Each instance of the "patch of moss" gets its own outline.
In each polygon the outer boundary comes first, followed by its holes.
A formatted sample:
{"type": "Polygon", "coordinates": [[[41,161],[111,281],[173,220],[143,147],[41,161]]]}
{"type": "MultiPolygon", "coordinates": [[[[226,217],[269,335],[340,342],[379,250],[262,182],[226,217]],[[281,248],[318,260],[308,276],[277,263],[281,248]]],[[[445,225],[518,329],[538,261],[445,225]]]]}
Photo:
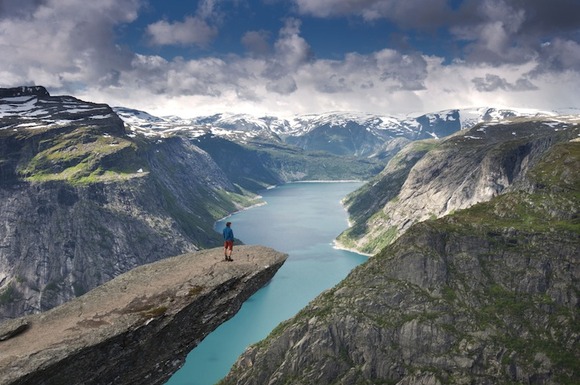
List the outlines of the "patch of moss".
{"type": "Polygon", "coordinates": [[[382,230],[377,234],[375,235],[363,246],[361,251],[367,253],[375,253],[380,250],[392,243],[398,234],[398,230],[395,226],[391,226],[382,230]]]}
{"type": "Polygon", "coordinates": [[[203,290],[205,288],[202,286],[197,285],[191,288],[190,289],[188,293],[189,296],[192,297],[199,295],[203,290]]]}
{"type": "Polygon", "coordinates": [[[580,191],[580,178],[577,177],[577,173],[580,168],[580,142],[575,141],[555,144],[552,149],[545,154],[542,160],[530,173],[530,177],[541,187],[550,188],[559,187],[563,189],[569,189],[577,192],[580,191]]]}
{"type": "Polygon", "coordinates": [[[396,228],[392,227],[385,229],[379,228],[376,233],[368,234],[368,223],[384,222],[388,219],[388,215],[383,210],[379,210],[367,221],[355,224],[339,235],[338,241],[347,247],[351,248],[355,248],[365,253],[373,253],[381,249],[391,243],[395,238],[397,234],[396,228]],[[357,242],[366,237],[365,244],[361,245],[357,242]]]}
{"type": "Polygon", "coordinates": [[[100,132],[96,132],[90,127],[81,127],[70,133],[44,140],[39,143],[37,151],[33,158],[26,164],[19,166],[17,172],[27,180],[34,181],[66,180],[75,183],[85,184],[103,180],[122,179],[134,175],[139,168],[139,162],[136,155],[137,149],[135,144],[128,139],[104,135],[100,132]]]}
{"type": "Polygon", "coordinates": [[[0,292],[0,304],[5,305],[9,303],[11,303],[15,301],[19,298],[19,295],[16,289],[11,285],[10,285],[4,289],[0,292]]]}

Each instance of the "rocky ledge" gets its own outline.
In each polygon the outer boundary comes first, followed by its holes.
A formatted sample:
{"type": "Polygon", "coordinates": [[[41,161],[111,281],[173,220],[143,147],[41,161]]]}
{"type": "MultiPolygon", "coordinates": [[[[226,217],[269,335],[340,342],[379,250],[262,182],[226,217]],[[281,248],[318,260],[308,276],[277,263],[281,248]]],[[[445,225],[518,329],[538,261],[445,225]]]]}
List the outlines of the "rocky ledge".
{"type": "Polygon", "coordinates": [[[213,330],[236,313],[244,301],[270,280],[286,259],[286,255],[262,246],[237,246],[234,262],[224,262],[221,248],[182,255],[139,267],[112,280],[80,297],[44,313],[24,317],[0,323],[0,384],[70,384],[162,384],[182,365],[188,352],[213,330]]]}

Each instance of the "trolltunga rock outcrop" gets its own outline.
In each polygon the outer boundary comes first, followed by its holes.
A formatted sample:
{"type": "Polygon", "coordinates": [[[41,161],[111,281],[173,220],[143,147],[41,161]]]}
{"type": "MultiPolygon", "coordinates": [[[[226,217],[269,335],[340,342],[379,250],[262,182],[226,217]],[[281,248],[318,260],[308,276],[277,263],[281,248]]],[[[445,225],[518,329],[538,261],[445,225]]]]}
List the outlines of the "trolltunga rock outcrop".
{"type": "Polygon", "coordinates": [[[270,280],[286,259],[286,255],[262,246],[238,246],[234,262],[224,262],[221,248],[186,254],[136,268],[73,300],[46,312],[4,322],[0,326],[0,368],[0,385],[44,384],[93,385],[100,384],[162,384],[182,365],[188,352],[213,330],[236,313],[244,301],[270,280]]]}

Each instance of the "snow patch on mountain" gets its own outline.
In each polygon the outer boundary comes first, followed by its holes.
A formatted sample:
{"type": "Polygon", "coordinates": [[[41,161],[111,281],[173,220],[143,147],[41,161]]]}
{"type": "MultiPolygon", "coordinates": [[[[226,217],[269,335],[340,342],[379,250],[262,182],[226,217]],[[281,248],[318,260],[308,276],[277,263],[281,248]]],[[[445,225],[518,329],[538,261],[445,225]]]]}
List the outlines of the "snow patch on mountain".
{"type": "Polygon", "coordinates": [[[113,116],[108,106],[89,103],[70,97],[62,97],[57,100],[47,100],[45,96],[27,95],[0,98],[0,129],[38,129],[57,126],[63,126],[78,121],[86,119],[103,120],[113,116]]]}
{"type": "MultiPolygon", "coordinates": [[[[580,109],[573,108],[552,112],[519,108],[498,108],[488,107],[453,109],[412,116],[385,115],[356,112],[330,112],[319,114],[297,115],[291,118],[283,119],[273,116],[258,117],[247,114],[224,113],[192,118],[182,118],[178,116],[170,116],[158,117],[143,111],[121,107],[116,107],[112,110],[122,119],[128,129],[134,133],[161,138],[178,134],[196,137],[209,134],[241,142],[263,139],[272,141],[283,141],[292,137],[302,137],[321,129],[328,130],[338,129],[351,130],[354,136],[357,132],[366,132],[379,139],[392,138],[406,138],[411,140],[443,137],[459,130],[468,129],[482,123],[494,123],[505,119],[547,117],[569,120],[580,115],[580,109]]],[[[85,102],[72,97],[64,96],[55,98],[34,94],[15,93],[11,90],[12,94],[0,98],[0,129],[33,129],[58,125],[65,125],[79,120],[98,121],[113,117],[107,105],[85,102]]],[[[558,124],[555,120],[553,126],[557,128],[558,124]]]]}
{"type": "Polygon", "coordinates": [[[469,129],[480,123],[490,123],[512,118],[552,117],[559,116],[558,112],[550,112],[530,109],[481,107],[477,108],[453,109],[413,116],[380,115],[356,112],[330,112],[319,114],[298,115],[288,119],[282,119],[272,116],[257,117],[246,114],[223,113],[186,119],[175,116],[157,117],[142,111],[115,106],[115,111],[132,131],[151,136],[167,136],[177,133],[195,137],[208,134],[244,142],[259,138],[264,138],[279,141],[291,137],[301,137],[321,128],[334,129],[358,129],[362,128],[378,137],[405,137],[413,140],[423,138],[440,138],[459,130],[469,129]]]}

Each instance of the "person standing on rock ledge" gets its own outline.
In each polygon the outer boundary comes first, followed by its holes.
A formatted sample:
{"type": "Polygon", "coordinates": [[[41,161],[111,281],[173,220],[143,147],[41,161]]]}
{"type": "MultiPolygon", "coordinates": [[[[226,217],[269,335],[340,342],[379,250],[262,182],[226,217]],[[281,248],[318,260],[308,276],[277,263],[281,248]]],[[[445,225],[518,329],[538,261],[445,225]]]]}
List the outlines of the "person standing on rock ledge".
{"type": "Polygon", "coordinates": [[[223,230],[224,244],[224,252],[225,260],[228,261],[234,261],[231,257],[233,249],[234,237],[233,231],[231,228],[231,222],[226,222],[226,226],[223,230]]]}

